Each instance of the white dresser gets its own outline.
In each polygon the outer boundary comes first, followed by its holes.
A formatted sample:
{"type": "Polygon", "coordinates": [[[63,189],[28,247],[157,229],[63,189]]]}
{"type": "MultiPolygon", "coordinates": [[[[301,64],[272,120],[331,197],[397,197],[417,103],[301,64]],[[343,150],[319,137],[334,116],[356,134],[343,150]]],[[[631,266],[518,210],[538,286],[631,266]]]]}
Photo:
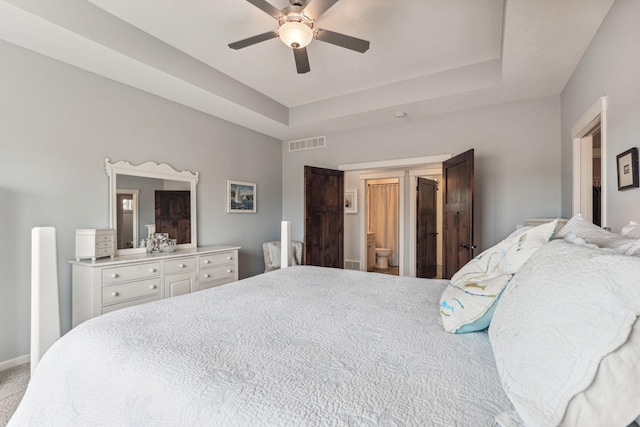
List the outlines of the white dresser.
{"type": "Polygon", "coordinates": [[[238,280],[238,251],[241,247],[233,246],[210,246],[193,249],[179,250],[173,253],[159,253],[130,255],[98,260],[92,262],[72,260],[72,321],[73,327],[90,318],[122,308],[210,288],[238,280]]]}

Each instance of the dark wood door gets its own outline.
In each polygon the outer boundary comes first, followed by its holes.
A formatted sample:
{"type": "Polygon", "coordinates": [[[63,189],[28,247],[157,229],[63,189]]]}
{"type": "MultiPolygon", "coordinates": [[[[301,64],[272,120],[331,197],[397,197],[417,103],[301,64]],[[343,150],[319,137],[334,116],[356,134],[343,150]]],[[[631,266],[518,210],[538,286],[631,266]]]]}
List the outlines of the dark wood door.
{"type": "Polygon", "coordinates": [[[437,274],[437,197],[438,182],[432,180],[418,177],[417,192],[417,222],[416,226],[417,230],[416,239],[416,276],[423,278],[434,278],[437,274]]]}
{"type": "Polygon", "coordinates": [[[305,166],[304,173],[305,225],[304,223],[305,264],[310,265],[339,268],[343,268],[344,216],[344,171],[305,166]]]}
{"type": "Polygon", "coordinates": [[[443,164],[443,249],[444,255],[443,276],[448,279],[474,256],[473,252],[475,248],[473,231],[474,175],[474,151],[473,149],[447,160],[443,164]]]}
{"type": "Polygon", "coordinates": [[[155,193],[155,219],[156,233],[168,233],[170,238],[175,238],[178,244],[182,244],[191,243],[191,239],[190,220],[191,216],[190,211],[190,191],[171,191],[157,190],[155,193]]]}

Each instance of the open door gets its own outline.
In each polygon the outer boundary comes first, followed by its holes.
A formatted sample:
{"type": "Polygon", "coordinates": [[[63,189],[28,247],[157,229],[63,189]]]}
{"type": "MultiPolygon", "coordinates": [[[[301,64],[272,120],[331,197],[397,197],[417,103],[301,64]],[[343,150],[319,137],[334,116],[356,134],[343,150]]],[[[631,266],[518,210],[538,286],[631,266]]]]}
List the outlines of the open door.
{"type": "Polygon", "coordinates": [[[305,265],[311,265],[339,268],[343,268],[344,262],[344,172],[342,171],[305,166],[304,171],[304,178],[305,222],[304,227],[305,265]]]}
{"type": "Polygon", "coordinates": [[[473,252],[476,247],[474,243],[473,223],[474,181],[474,150],[472,149],[443,162],[443,250],[444,254],[443,267],[443,278],[449,278],[474,256],[473,252]]]}
{"type": "Polygon", "coordinates": [[[417,191],[416,258],[416,276],[422,278],[433,278],[437,276],[437,190],[438,183],[432,180],[418,177],[417,191]]]}

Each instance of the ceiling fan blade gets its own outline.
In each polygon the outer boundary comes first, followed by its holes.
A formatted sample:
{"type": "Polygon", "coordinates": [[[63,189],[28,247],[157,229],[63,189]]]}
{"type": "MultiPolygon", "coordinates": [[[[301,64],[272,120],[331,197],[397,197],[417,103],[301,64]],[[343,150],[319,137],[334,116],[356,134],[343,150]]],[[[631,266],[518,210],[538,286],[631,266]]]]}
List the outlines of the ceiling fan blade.
{"type": "Polygon", "coordinates": [[[236,50],[240,49],[274,38],[278,37],[278,33],[274,31],[272,31],[265,33],[261,34],[229,44],[229,47],[236,50]]]}
{"type": "Polygon", "coordinates": [[[302,9],[308,17],[314,20],[316,20],[325,12],[335,4],[339,0],[309,0],[308,4],[302,9]]]}
{"type": "Polygon", "coordinates": [[[318,40],[352,50],[362,53],[366,52],[369,48],[370,42],[368,41],[323,29],[318,29],[314,37],[318,40]]]}
{"type": "Polygon", "coordinates": [[[262,10],[276,19],[278,19],[282,16],[282,12],[264,0],[246,0],[250,3],[262,10]]]}
{"type": "Polygon", "coordinates": [[[302,74],[306,73],[310,71],[310,66],[307,52],[306,47],[303,48],[293,49],[296,66],[298,74],[302,74]]]}

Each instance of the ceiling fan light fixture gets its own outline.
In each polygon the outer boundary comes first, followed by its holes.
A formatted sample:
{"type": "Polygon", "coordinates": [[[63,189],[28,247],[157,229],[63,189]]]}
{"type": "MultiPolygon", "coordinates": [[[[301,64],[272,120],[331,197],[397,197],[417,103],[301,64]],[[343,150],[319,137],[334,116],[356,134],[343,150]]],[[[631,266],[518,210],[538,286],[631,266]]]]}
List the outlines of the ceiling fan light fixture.
{"type": "Polygon", "coordinates": [[[307,47],[313,38],[313,30],[307,25],[303,23],[293,21],[295,22],[286,22],[281,25],[279,29],[279,37],[284,44],[295,49],[307,47]]]}

